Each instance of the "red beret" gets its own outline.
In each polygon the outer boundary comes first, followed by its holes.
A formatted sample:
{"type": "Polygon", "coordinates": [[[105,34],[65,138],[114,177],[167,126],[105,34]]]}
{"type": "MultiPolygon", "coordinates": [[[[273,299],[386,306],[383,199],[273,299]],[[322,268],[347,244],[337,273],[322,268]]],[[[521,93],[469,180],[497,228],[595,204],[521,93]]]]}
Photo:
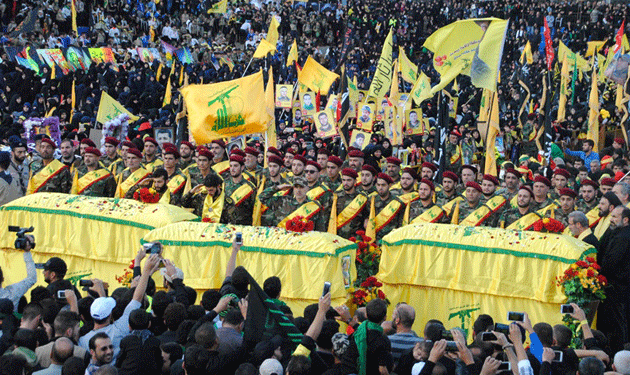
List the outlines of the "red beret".
{"type": "Polygon", "coordinates": [[[197,154],[198,152],[198,156],[203,156],[211,160],[214,158],[214,154],[209,150],[205,147],[201,147],[203,148],[198,149],[197,154]]]}
{"type": "Polygon", "coordinates": [[[400,166],[402,164],[402,160],[396,157],[387,157],[386,159],[387,163],[394,164],[400,166]]]}
{"type": "Polygon", "coordinates": [[[468,181],[466,184],[467,189],[469,187],[476,189],[480,192],[482,192],[482,189],[480,185],[476,182],[472,181],[468,181]]]}
{"type": "Polygon", "coordinates": [[[461,134],[457,131],[454,130],[452,131],[448,134],[453,135],[454,135],[458,137],[461,137],[461,134]]]}
{"type": "Polygon", "coordinates": [[[42,138],[41,142],[44,143],[50,144],[53,148],[55,148],[57,147],[54,141],[49,138],[42,138]]]}
{"type": "Polygon", "coordinates": [[[592,188],[597,189],[599,188],[599,184],[593,180],[587,179],[583,181],[582,182],[582,186],[588,185],[594,187],[592,188]]]}
{"type": "Polygon", "coordinates": [[[358,178],[358,174],[357,173],[354,169],[350,168],[344,168],[341,173],[342,175],[350,177],[355,179],[358,178]]]}
{"type": "Polygon", "coordinates": [[[619,144],[621,145],[624,145],[625,143],[624,139],[622,138],[616,138],[615,137],[614,142],[619,144]]]}
{"type": "Polygon", "coordinates": [[[614,179],[612,178],[606,177],[601,180],[600,183],[602,185],[613,187],[615,184],[616,183],[614,179]]]}
{"type": "Polygon", "coordinates": [[[506,174],[512,174],[519,178],[522,176],[520,172],[513,168],[507,168],[506,170],[506,174]]]}
{"type": "Polygon", "coordinates": [[[334,163],[333,164],[337,165],[337,167],[341,167],[343,164],[343,162],[338,156],[332,155],[330,157],[329,155],[328,162],[334,163]]]}
{"type": "Polygon", "coordinates": [[[240,155],[236,155],[234,154],[230,156],[229,160],[232,162],[232,161],[237,162],[242,165],[244,165],[244,158],[240,155]]]}
{"type": "Polygon", "coordinates": [[[534,195],[533,190],[527,185],[524,185],[520,186],[519,190],[524,190],[528,191],[531,197],[535,196],[534,195]]]}
{"type": "Polygon", "coordinates": [[[151,123],[147,121],[148,122],[143,122],[138,129],[138,131],[142,131],[147,130],[152,128],[152,127],[151,123]]]}
{"type": "Polygon", "coordinates": [[[554,176],[556,175],[560,175],[568,179],[572,176],[570,174],[567,170],[560,168],[556,168],[554,171],[554,176]]]}
{"type": "Polygon", "coordinates": [[[422,168],[427,168],[431,169],[434,173],[438,170],[438,168],[435,164],[428,162],[423,162],[422,164],[422,168]]]}
{"type": "Polygon", "coordinates": [[[230,155],[236,155],[240,156],[244,158],[245,156],[245,152],[243,150],[236,148],[234,148],[230,153],[230,155]]]}
{"type": "Polygon", "coordinates": [[[113,137],[105,137],[104,143],[107,144],[114,145],[112,146],[116,147],[118,146],[120,142],[117,138],[113,137]]]}
{"type": "Polygon", "coordinates": [[[319,155],[325,155],[330,156],[331,154],[329,150],[325,148],[320,148],[317,153],[319,155]]]}
{"type": "Polygon", "coordinates": [[[317,162],[310,160],[309,159],[306,163],[306,166],[312,166],[316,168],[317,168],[318,171],[321,171],[322,168],[321,167],[317,162]]]}
{"type": "Polygon", "coordinates": [[[275,154],[272,154],[268,156],[268,163],[274,163],[280,166],[284,166],[284,162],[282,158],[275,154]]]}
{"type": "Polygon", "coordinates": [[[195,150],[195,148],[193,144],[187,141],[182,141],[180,146],[183,145],[187,146],[191,151],[194,150],[195,150]]]}
{"type": "Polygon", "coordinates": [[[577,193],[572,189],[568,188],[561,188],[559,191],[559,195],[562,196],[568,196],[572,198],[576,198],[577,197],[577,193]]]}
{"type": "Polygon", "coordinates": [[[349,146],[347,150],[348,152],[349,153],[355,150],[359,150],[360,151],[358,148],[351,146],[349,146]]]}
{"type": "Polygon", "coordinates": [[[222,139],[216,139],[212,141],[211,140],[211,144],[216,144],[225,149],[226,148],[226,144],[225,143],[222,139]]]}
{"type": "Polygon", "coordinates": [[[254,155],[252,156],[258,157],[259,153],[260,153],[256,148],[248,146],[243,151],[247,154],[254,155]]]}
{"type": "Polygon", "coordinates": [[[478,169],[475,167],[471,165],[464,165],[460,168],[463,170],[464,169],[469,169],[476,175],[478,173],[478,169]]]}
{"type": "Polygon", "coordinates": [[[88,138],[85,138],[81,140],[80,144],[84,144],[89,146],[92,147],[96,147],[96,145],[92,140],[88,138]]]}
{"type": "Polygon", "coordinates": [[[97,148],[93,147],[87,147],[84,152],[84,153],[88,154],[87,153],[95,155],[98,157],[102,156],[101,155],[101,153],[97,148]]]}
{"type": "Polygon", "coordinates": [[[152,137],[146,137],[146,139],[145,137],[143,141],[146,145],[147,142],[152,143],[157,146],[159,146],[158,142],[152,137]]]}
{"type": "Polygon", "coordinates": [[[307,161],[307,160],[304,156],[300,155],[295,155],[293,159],[301,162],[305,165],[306,165],[307,161]]]}
{"type": "Polygon", "coordinates": [[[444,171],[443,176],[443,178],[447,178],[450,179],[455,182],[458,182],[459,179],[457,175],[454,173],[450,171],[444,171]]]}
{"type": "Polygon", "coordinates": [[[362,151],[358,150],[353,150],[349,152],[348,155],[350,157],[364,158],[364,153],[362,151]]]}
{"type": "Polygon", "coordinates": [[[429,186],[431,190],[434,190],[434,186],[433,182],[425,178],[424,178],[420,180],[420,183],[423,183],[429,186]]]}
{"type": "Polygon", "coordinates": [[[408,167],[404,169],[403,168],[402,174],[407,173],[411,175],[414,180],[418,180],[418,176],[416,170],[412,168],[408,167]]]}
{"type": "Polygon", "coordinates": [[[393,180],[390,176],[386,174],[381,172],[382,173],[378,173],[377,178],[377,179],[381,179],[385,181],[389,184],[393,184],[394,181],[393,180]]]}
{"type": "Polygon", "coordinates": [[[273,147],[269,147],[267,150],[267,153],[271,153],[281,157],[282,155],[282,154],[277,148],[273,147]]]}
{"type": "Polygon", "coordinates": [[[297,153],[294,149],[290,148],[288,149],[287,149],[286,153],[288,154],[297,155],[297,153]]]}
{"type": "Polygon", "coordinates": [[[129,148],[137,148],[135,144],[129,141],[124,141],[122,144],[122,146],[125,146],[129,148]]]}
{"type": "Polygon", "coordinates": [[[492,182],[495,186],[496,186],[500,185],[499,181],[495,176],[488,174],[484,174],[483,179],[484,180],[492,182]]]}
{"type": "Polygon", "coordinates": [[[370,172],[373,176],[376,176],[378,173],[378,171],[372,166],[368,164],[362,166],[362,171],[366,171],[370,172]]]}
{"type": "Polygon", "coordinates": [[[551,182],[546,177],[539,175],[535,177],[534,182],[534,183],[539,182],[544,184],[549,187],[551,187],[551,182]]]}
{"type": "Polygon", "coordinates": [[[165,155],[169,154],[174,156],[178,160],[181,156],[177,148],[173,147],[167,147],[163,150],[162,154],[165,155]]]}
{"type": "Polygon", "coordinates": [[[140,159],[144,158],[143,157],[142,153],[136,148],[129,148],[127,151],[127,155],[133,155],[139,158],[140,159]]]}

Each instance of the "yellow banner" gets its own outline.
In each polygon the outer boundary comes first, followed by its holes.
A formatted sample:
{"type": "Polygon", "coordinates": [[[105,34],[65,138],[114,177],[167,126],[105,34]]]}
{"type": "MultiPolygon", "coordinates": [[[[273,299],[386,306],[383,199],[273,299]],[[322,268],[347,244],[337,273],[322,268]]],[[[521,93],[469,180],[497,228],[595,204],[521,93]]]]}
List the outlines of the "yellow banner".
{"type": "Polygon", "coordinates": [[[297,62],[298,58],[297,44],[295,40],[294,41],[288,55],[287,60],[286,67],[290,66],[294,63],[292,62],[297,62]]]}
{"type": "Polygon", "coordinates": [[[129,189],[142,180],[147,177],[152,173],[144,168],[139,168],[123,181],[122,180],[123,175],[122,172],[119,176],[119,181],[117,181],[117,188],[115,196],[117,198],[124,198],[129,189]]]}
{"type": "Polygon", "coordinates": [[[601,48],[605,45],[606,41],[589,41],[588,43],[587,41],[588,48],[586,54],[585,52],[585,57],[589,57],[594,55],[598,52],[599,52],[601,48]]]}
{"type": "Polygon", "coordinates": [[[525,60],[530,66],[533,62],[533,58],[531,46],[530,42],[528,41],[524,48],[520,58],[520,65],[524,64],[525,60]]]}
{"type": "Polygon", "coordinates": [[[71,194],[80,194],[95,183],[104,179],[111,175],[110,171],[105,168],[102,168],[97,170],[88,172],[80,178],[78,178],[78,172],[75,172],[73,184],[71,190],[71,194]]]}
{"type": "Polygon", "coordinates": [[[59,161],[59,160],[55,159],[37,173],[32,175],[30,176],[26,194],[31,194],[36,193],[52,178],[68,167],[59,161]]]}
{"type": "Polygon", "coordinates": [[[588,61],[579,55],[570,50],[561,40],[558,49],[558,60],[562,61],[566,55],[567,61],[571,62],[569,69],[571,72],[573,69],[573,62],[575,58],[577,68],[581,71],[590,70],[590,65],[588,61]]]}
{"type": "Polygon", "coordinates": [[[599,132],[600,134],[599,125],[599,104],[598,89],[597,84],[598,82],[595,70],[593,70],[592,77],[592,81],[590,93],[589,98],[589,109],[588,128],[587,139],[593,140],[594,144],[593,151],[597,153],[599,146],[599,132]]]}
{"type": "Polygon", "coordinates": [[[432,97],[430,80],[427,75],[421,72],[413,87],[411,91],[411,95],[414,102],[419,107],[423,101],[432,97]]]}
{"type": "Polygon", "coordinates": [[[139,117],[134,115],[126,109],[123,105],[119,103],[104,91],[102,91],[97,116],[97,122],[103,124],[115,118],[119,115],[123,113],[127,114],[130,118],[130,122],[138,121],[139,117]]]}
{"type": "Polygon", "coordinates": [[[309,56],[302,70],[299,74],[298,79],[299,82],[306,86],[315,93],[319,92],[323,95],[327,95],[331,85],[340,76],[328,70],[317,62],[310,56],[309,56]]]}
{"type": "Polygon", "coordinates": [[[276,47],[275,44],[271,44],[271,43],[264,39],[262,39],[259,44],[253,56],[253,58],[262,58],[266,57],[269,53],[272,53],[276,51],[276,47]]]}
{"type": "Polygon", "coordinates": [[[406,55],[403,48],[399,46],[399,67],[403,80],[409,83],[413,83],[416,81],[418,69],[416,65],[412,63],[406,55]]]}
{"type": "Polygon", "coordinates": [[[496,91],[499,69],[508,21],[495,18],[485,18],[483,19],[471,19],[458,21],[437,30],[425,41],[424,46],[434,53],[433,62],[434,67],[441,75],[441,82],[431,90],[434,94],[443,88],[459,74],[470,75],[473,84],[477,87],[496,91]]]}
{"type": "Polygon", "coordinates": [[[562,64],[560,79],[560,85],[559,100],[557,116],[557,121],[561,122],[565,120],[565,113],[568,91],[568,86],[570,78],[569,75],[569,65],[567,61],[567,55],[565,54],[562,64]]]}
{"type": "MultiPolygon", "coordinates": [[[[267,113],[270,118],[267,128],[266,137],[266,147],[277,147],[277,139],[275,123],[275,113],[274,90],[273,69],[274,68],[270,67],[268,75],[269,76],[265,92],[265,101],[267,113]]],[[[265,165],[267,162],[267,158],[265,154],[265,165]]]]}
{"type": "Polygon", "coordinates": [[[163,107],[169,104],[170,104],[172,95],[171,90],[172,92],[171,83],[171,76],[169,75],[167,83],[164,97],[163,101],[162,106],[163,107]]]}
{"type": "Polygon", "coordinates": [[[497,135],[500,131],[499,108],[499,98],[496,92],[495,92],[493,97],[488,129],[487,140],[488,138],[487,147],[487,151],[485,154],[485,160],[484,173],[494,175],[492,176],[497,176],[496,150],[495,144],[497,135]]]}
{"type": "Polygon", "coordinates": [[[263,84],[263,75],[261,71],[255,74],[242,78],[230,81],[213,84],[199,85],[189,85],[181,90],[188,112],[190,130],[197,144],[205,144],[215,139],[254,133],[261,133],[266,131],[269,120],[265,105],[251,105],[255,103],[264,103],[265,98],[263,84]]]}
{"type": "Polygon", "coordinates": [[[271,20],[265,40],[269,42],[271,45],[276,46],[279,37],[278,32],[279,23],[275,15],[272,15],[271,20]]]}
{"type": "Polygon", "coordinates": [[[391,27],[390,30],[386,38],[382,48],[382,52],[373,78],[370,87],[368,95],[369,97],[378,98],[384,98],[391,84],[392,68],[393,59],[392,58],[393,41],[392,36],[393,31],[391,27]]]}
{"type": "Polygon", "coordinates": [[[207,11],[208,14],[215,13],[226,13],[227,9],[227,0],[222,0],[212,5],[207,11]]]}

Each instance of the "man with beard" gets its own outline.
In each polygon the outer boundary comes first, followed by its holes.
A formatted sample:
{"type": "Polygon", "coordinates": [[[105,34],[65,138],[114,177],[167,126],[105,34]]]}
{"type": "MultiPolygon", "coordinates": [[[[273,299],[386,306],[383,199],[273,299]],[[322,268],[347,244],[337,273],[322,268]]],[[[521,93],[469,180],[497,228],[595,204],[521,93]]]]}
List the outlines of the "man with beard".
{"type": "Polygon", "coordinates": [[[182,197],[182,207],[189,208],[193,208],[193,214],[201,217],[205,221],[216,223],[220,221],[224,201],[223,200],[222,190],[223,180],[216,173],[209,173],[204,177],[203,184],[197,185],[182,197]]]}
{"type": "Polygon", "coordinates": [[[14,180],[18,181],[19,188],[19,197],[25,196],[29,178],[29,167],[25,160],[28,154],[27,151],[27,144],[23,139],[15,137],[17,138],[11,140],[11,162],[8,171],[14,180]]]}
{"type": "Polygon", "coordinates": [[[321,167],[324,171],[327,167],[328,162],[328,158],[331,156],[330,151],[324,148],[320,148],[317,152],[317,162],[321,167]]]}
{"type": "Polygon", "coordinates": [[[499,180],[495,176],[488,174],[484,174],[483,179],[481,183],[483,194],[481,198],[481,202],[485,203],[495,196],[496,189],[499,185],[499,180]]]}
{"type": "Polygon", "coordinates": [[[120,159],[120,157],[117,152],[117,147],[120,143],[119,140],[114,137],[105,137],[104,146],[105,151],[105,155],[100,159],[100,161],[104,167],[108,168],[120,159]]]}
{"type": "Polygon", "coordinates": [[[418,179],[416,172],[413,168],[407,168],[404,169],[401,175],[400,184],[400,189],[392,189],[391,193],[395,196],[401,197],[401,200],[406,204],[416,197],[417,197],[417,193],[415,191],[415,184],[418,179]]]}
{"type": "Polygon", "coordinates": [[[454,199],[458,196],[456,189],[458,180],[459,180],[456,174],[450,171],[444,171],[442,178],[442,189],[436,193],[436,204],[441,207],[446,205],[446,204],[454,199]]]}
{"type": "Polygon", "coordinates": [[[576,209],[581,211],[587,213],[597,207],[598,203],[597,199],[597,191],[599,187],[598,183],[589,179],[581,181],[580,192],[580,199],[576,203],[576,209]]]}
{"type": "Polygon", "coordinates": [[[503,195],[508,201],[514,200],[514,204],[516,203],[516,199],[513,199],[519,194],[519,186],[521,174],[517,170],[513,168],[507,168],[504,177],[505,184],[505,188],[502,188],[497,191],[497,194],[503,195]]]}
{"type": "Polygon", "coordinates": [[[116,182],[114,177],[107,168],[102,167],[99,161],[101,154],[99,150],[93,147],[88,147],[84,152],[83,162],[82,166],[76,169],[75,171],[71,193],[81,195],[96,197],[113,197],[116,190],[116,182]]]}
{"type": "Polygon", "coordinates": [[[118,176],[127,166],[126,161],[127,163],[127,151],[131,148],[137,148],[132,142],[128,141],[124,141],[121,146],[121,158],[115,162],[111,164],[108,168],[114,176],[118,176]]]}
{"type": "Polygon", "coordinates": [[[622,205],[622,204],[618,197],[611,191],[604,194],[600,200],[598,205],[599,211],[599,215],[600,219],[598,223],[593,232],[596,237],[600,240],[600,245],[604,234],[608,229],[610,225],[611,219],[611,213],[614,208],[622,205]]]}
{"type": "Polygon", "coordinates": [[[181,204],[181,199],[183,195],[185,187],[187,183],[187,176],[178,168],[178,162],[180,155],[176,148],[172,146],[168,147],[164,146],[165,148],[162,154],[163,162],[161,169],[164,169],[167,173],[167,177],[168,197],[164,197],[164,202],[167,203],[178,206],[181,204]]]}
{"type": "Polygon", "coordinates": [[[378,173],[376,169],[372,165],[366,164],[362,166],[360,174],[361,176],[361,181],[358,190],[368,195],[376,191],[375,184],[375,180],[378,173]]]}
{"type": "Polygon", "coordinates": [[[348,163],[349,167],[353,169],[359,174],[364,163],[364,154],[362,151],[354,149],[348,153],[348,163]]]}
{"type": "Polygon", "coordinates": [[[568,227],[572,235],[579,240],[589,244],[596,249],[600,248],[599,247],[599,242],[592,232],[589,226],[589,222],[585,214],[581,211],[575,211],[568,215],[570,216],[568,218],[569,223],[568,227]]]}
{"type": "Polygon", "coordinates": [[[399,182],[400,180],[400,167],[402,163],[402,162],[399,158],[395,157],[388,157],[387,159],[386,157],[387,167],[387,173],[392,179],[394,183],[395,184],[399,182]]]}
{"type": "Polygon", "coordinates": [[[530,213],[535,211],[532,210],[530,204],[534,196],[532,189],[528,185],[524,185],[519,188],[517,196],[517,207],[506,209],[502,214],[499,220],[499,227],[503,228],[507,228],[513,223],[530,213]]]}
{"type": "Polygon", "coordinates": [[[630,209],[622,205],[614,207],[611,213],[610,227],[601,239],[599,250],[597,254],[597,261],[601,267],[600,274],[608,279],[608,286],[606,290],[606,298],[599,307],[597,328],[603,332],[609,339],[611,349],[615,352],[623,349],[624,344],[630,341],[630,328],[628,324],[628,318],[630,311],[630,209]]]}
{"type": "Polygon", "coordinates": [[[45,283],[48,284],[46,288],[48,289],[59,306],[62,307],[67,303],[66,299],[57,298],[58,291],[63,290],[73,290],[76,296],[77,300],[81,299],[81,295],[74,285],[71,282],[65,278],[67,271],[67,265],[64,260],[58,257],[51,257],[44,264],[43,274],[45,283]]]}
{"type": "Polygon", "coordinates": [[[263,169],[258,163],[258,156],[260,153],[256,148],[249,146],[243,150],[245,154],[245,171],[251,178],[247,179],[254,184],[257,185],[261,175],[263,169]]]}
{"type": "Polygon", "coordinates": [[[534,198],[531,204],[534,211],[550,208],[548,207],[553,204],[553,201],[548,197],[548,193],[551,186],[551,182],[546,177],[538,175],[534,180],[533,188],[534,198]]]}
{"type": "Polygon", "coordinates": [[[600,180],[600,191],[601,195],[613,190],[612,189],[616,183],[613,178],[606,177],[600,180]]]}
{"type": "Polygon", "coordinates": [[[70,168],[70,173],[72,174],[76,168],[80,166],[82,162],[81,157],[75,156],[72,140],[68,139],[64,139],[60,144],[60,150],[61,156],[60,161],[64,164],[70,168]]]}
{"type": "Polygon", "coordinates": [[[464,202],[459,202],[455,203],[459,206],[459,210],[456,207],[451,214],[452,216],[452,224],[459,224],[468,218],[468,216],[482,206],[483,204],[481,201],[482,192],[482,187],[477,183],[473,181],[466,182],[466,189],[465,193],[466,199],[464,202]],[[459,217],[455,217],[455,213],[459,211],[458,216],[459,217]]]}
{"type": "MultiPolygon", "coordinates": [[[[371,195],[371,203],[370,213],[374,212],[374,216],[366,219],[374,221],[375,237],[378,242],[386,235],[390,233],[394,228],[400,227],[405,209],[405,204],[390,193],[390,187],[393,182],[389,176],[382,173],[377,176],[376,190],[377,194],[371,195]]],[[[367,221],[364,226],[367,228],[367,221]]]]}
{"type": "Polygon", "coordinates": [[[194,155],[195,148],[191,143],[187,141],[183,141],[180,145],[179,150],[181,156],[179,162],[178,167],[183,171],[190,166],[194,164],[193,153],[194,155]]]}
{"type": "Polygon", "coordinates": [[[89,342],[89,348],[91,356],[90,363],[87,368],[85,374],[88,375],[95,375],[101,367],[112,364],[114,357],[114,346],[109,336],[105,332],[100,332],[92,337],[89,342]]]}
{"type": "Polygon", "coordinates": [[[151,172],[141,167],[142,154],[137,148],[128,148],[126,155],[127,160],[126,165],[129,166],[116,177],[117,184],[117,188],[115,196],[117,198],[133,198],[133,196],[129,197],[127,194],[131,188],[135,186],[146,178],[150,176],[151,172]]]}
{"type": "MultiPolygon", "coordinates": [[[[272,226],[273,224],[274,213],[267,208],[260,200],[260,195],[265,190],[289,183],[290,182],[281,175],[281,170],[284,162],[280,156],[270,153],[268,157],[268,167],[263,171],[257,195],[256,204],[254,212],[255,215],[260,215],[260,226],[272,226]]],[[[276,194],[282,195],[286,195],[290,193],[290,190],[279,190],[276,194]]],[[[258,220],[258,217],[253,219],[258,220]]]]}
{"type": "Polygon", "coordinates": [[[478,170],[477,168],[471,165],[465,165],[461,167],[461,173],[460,171],[461,179],[461,183],[458,187],[458,193],[462,193],[466,190],[466,186],[467,182],[472,181],[476,182],[476,181],[478,170]]]}
{"type": "Polygon", "coordinates": [[[71,175],[68,166],[58,160],[54,159],[53,156],[56,145],[50,138],[45,138],[41,140],[40,151],[41,160],[36,160],[30,164],[31,173],[29,178],[29,182],[27,190],[27,194],[42,192],[69,193],[72,181],[71,175]]]}
{"type": "Polygon", "coordinates": [[[547,211],[547,217],[553,217],[554,219],[560,221],[566,228],[568,225],[568,216],[571,212],[575,211],[575,199],[577,195],[573,189],[567,188],[563,188],[559,190],[559,207],[555,208],[553,212],[553,216],[551,215],[551,211],[547,211]]]}
{"type": "Polygon", "coordinates": [[[363,228],[365,216],[370,213],[365,211],[368,201],[368,197],[364,194],[358,192],[355,186],[358,175],[354,169],[350,168],[343,168],[341,175],[341,184],[342,190],[335,193],[333,197],[333,205],[331,215],[334,215],[338,218],[330,225],[334,226],[328,229],[333,232],[346,239],[356,235],[357,231],[363,228]]]}
{"type": "Polygon", "coordinates": [[[156,168],[162,166],[163,162],[158,156],[158,150],[159,144],[154,138],[150,137],[146,137],[144,140],[144,147],[143,151],[144,153],[144,157],[143,161],[144,168],[151,172],[156,168]]]}
{"type": "Polygon", "coordinates": [[[214,170],[211,167],[211,162],[214,156],[212,152],[205,147],[199,147],[197,154],[197,162],[191,165],[184,171],[188,176],[188,181],[185,190],[185,194],[189,192],[192,188],[203,185],[206,177],[210,174],[216,174],[214,170]]]}
{"type": "Polygon", "coordinates": [[[333,193],[328,186],[320,181],[321,166],[316,162],[308,159],[304,172],[304,176],[307,182],[309,189],[307,193],[307,197],[311,201],[317,202],[321,205],[322,211],[321,215],[327,224],[330,213],[331,203],[333,193]]]}
{"type": "Polygon", "coordinates": [[[216,139],[211,141],[210,148],[214,156],[211,166],[215,172],[219,175],[221,175],[229,170],[230,164],[226,151],[226,145],[224,141],[220,139],[216,139]]]}
{"type": "Polygon", "coordinates": [[[322,181],[334,191],[339,190],[341,185],[341,177],[340,173],[343,162],[340,158],[334,155],[330,155],[328,159],[326,166],[326,176],[322,177],[322,181]]]}
{"type": "Polygon", "coordinates": [[[245,168],[244,158],[239,155],[231,155],[230,162],[229,176],[224,180],[225,200],[224,207],[222,212],[221,223],[227,224],[246,225],[252,225],[252,214],[254,206],[256,189],[255,185],[245,179],[243,173],[245,168]]]}
{"type": "Polygon", "coordinates": [[[433,223],[440,222],[441,219],[445,217],[443,210],[438,206],[433,203],[434,186],[432,181],[424,178],[418,183],[418,198],[413,200],[407,204],[403,220],[403,225],[419,222],[429,222],[433,223]]]}
{"type": "Polygon", "coordinates": [[[571,177],[571,174],[566,170],[562,168],[555,168],[553,176],[553,183],[554,189],[549,193],[549,197],[554,201],[560,198],[560,190],[567,187],[568,181],[571,177]]]}
{"type": "Polygon", "coordinates": [[[312,221],[314,225],[313,229],[317,231],[325,231],[325,227],[326,223],[323,216],[321,205],[317,202],[310,200],[307,195],[309,188],[306,177],[298,176],[293,178],[293,185],[285,184],[270,188],[262,192],[259,198],[274,214],[274,218],[272,224],[286,229],[288,222],[296,217],[301,216],[305,220],[312,221]],[[277,191],[290,189],[293,186],[293,195],[276,195],[277,191]]]}

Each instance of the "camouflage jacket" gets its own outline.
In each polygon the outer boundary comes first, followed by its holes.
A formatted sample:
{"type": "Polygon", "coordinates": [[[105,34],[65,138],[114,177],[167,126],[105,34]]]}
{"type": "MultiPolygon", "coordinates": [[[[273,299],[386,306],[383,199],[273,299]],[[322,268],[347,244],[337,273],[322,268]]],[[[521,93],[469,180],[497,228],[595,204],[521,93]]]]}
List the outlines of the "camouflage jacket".
{"type": "MultiPolygon", "coordinates": [[[[368,197],[366,203],[360,211],[356,213],[353,219],[344,226],[337,229],[337,235],[347,239],[353,236],[356,236],[356,231],[364,229],[364,221],[368,218],[370,210],[370,201],[368,197]]],[[[352,193],[348,193],[343,189],[336,193],[337,197],[337,201],[336,210],[338,215],[352,202],[357,195],[361,195],[365,196],[365,194],[361,193],[356,190],[352,193]]]]}
{"type": "MultiPolygon", "coordinates": [[[[305,204],[312,201],[307,198],[301,203],[296,200],[293,195],[277,195],[278,189],[273,187],[263,191],[259,197],[262,203],[266,205],[273,215],[273,219],[271,221],[271,226],[276,226],[284,219],[305,204]]],[[[326,225],[327,223],[324,219],[322,208],[319,202],[314,202],[318,204],[320,210],[310,219],[314,224],[314,230],[319,231],[326,231],[326,225]]]]}
{"type": "Polygon", "coordinates": [[[235,183],[232,177],[228,176],[224,181],[224,185],[225,199],[221,217],[221,223],[227,224],[244,225],[252,225],[252,218],[255,201],[256,189],[255,185],[244,178],[239,182],[235,183]],[[245,193],[237,197],[232,195],[243,185],[247,185],[251,189],[245,189],[245,193]],[[238,203],[235,199],[239,199],[238,203]]]}
{"type": "MultiPolygon", "coordinates": [[[[72,182],[72,178],[69,167],[65,166],[62,170],[57,173],[51,178],[46,181],[37,191],[38,192],[70,193],[72,182]]],[[[42,159],[34,160],[30,165],[30,169],[31,173],[29,179],[29,185],[34,183],[33,177],[43,170],[46,166],[42,159]]]]}

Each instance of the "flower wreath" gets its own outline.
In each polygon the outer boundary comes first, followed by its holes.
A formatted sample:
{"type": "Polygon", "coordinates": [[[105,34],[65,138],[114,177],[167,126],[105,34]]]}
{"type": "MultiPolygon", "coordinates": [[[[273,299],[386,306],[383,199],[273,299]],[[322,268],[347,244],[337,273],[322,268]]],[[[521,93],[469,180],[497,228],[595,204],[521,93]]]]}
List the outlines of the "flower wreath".
{"type": "Polygon", "coordinates": [[[59,125],[59,117],[48,117],[46,118],[29,118],[23,122],[24,134],[24,138],[26,138],[29,152],[32,152],[35,148],[35,135],[42,133],[47,133],[54,142],[58,145],[61,143],[61,133],[59,125]]]}
{"type": "Polygon", "coordinates": [[[565,228],[563,224],[559,221],[554,219],[548,218],[540,219],[533,224],[532,229],[535,231],[547,233],[562,233],[565,228]]]}
{"type": "Polygon", "coordinates": [[[125,141],[128,132],[130,116],[125,113],[121,113],[113,119],[104,123],[102,129],[101,150],[104,153],[104,145],[106,137],[113,137],[117,139],[121,142],[125,141]]]}
{"type": "Polygon", "coordinates": [[[297,216],[292,219],[288,221],[286,225],[286,229],[293,232],[301,233],[311,231],[314,229],[314,222],[302,216],[297,216]]]}
{"type": "Polygon", "coordinates": [[[160,195],[156,190],[152,188],[148,188],[144,187],[139,189],[133,194],[133,198],[144,203],[158,203],[160,199],[160,195]]]}

